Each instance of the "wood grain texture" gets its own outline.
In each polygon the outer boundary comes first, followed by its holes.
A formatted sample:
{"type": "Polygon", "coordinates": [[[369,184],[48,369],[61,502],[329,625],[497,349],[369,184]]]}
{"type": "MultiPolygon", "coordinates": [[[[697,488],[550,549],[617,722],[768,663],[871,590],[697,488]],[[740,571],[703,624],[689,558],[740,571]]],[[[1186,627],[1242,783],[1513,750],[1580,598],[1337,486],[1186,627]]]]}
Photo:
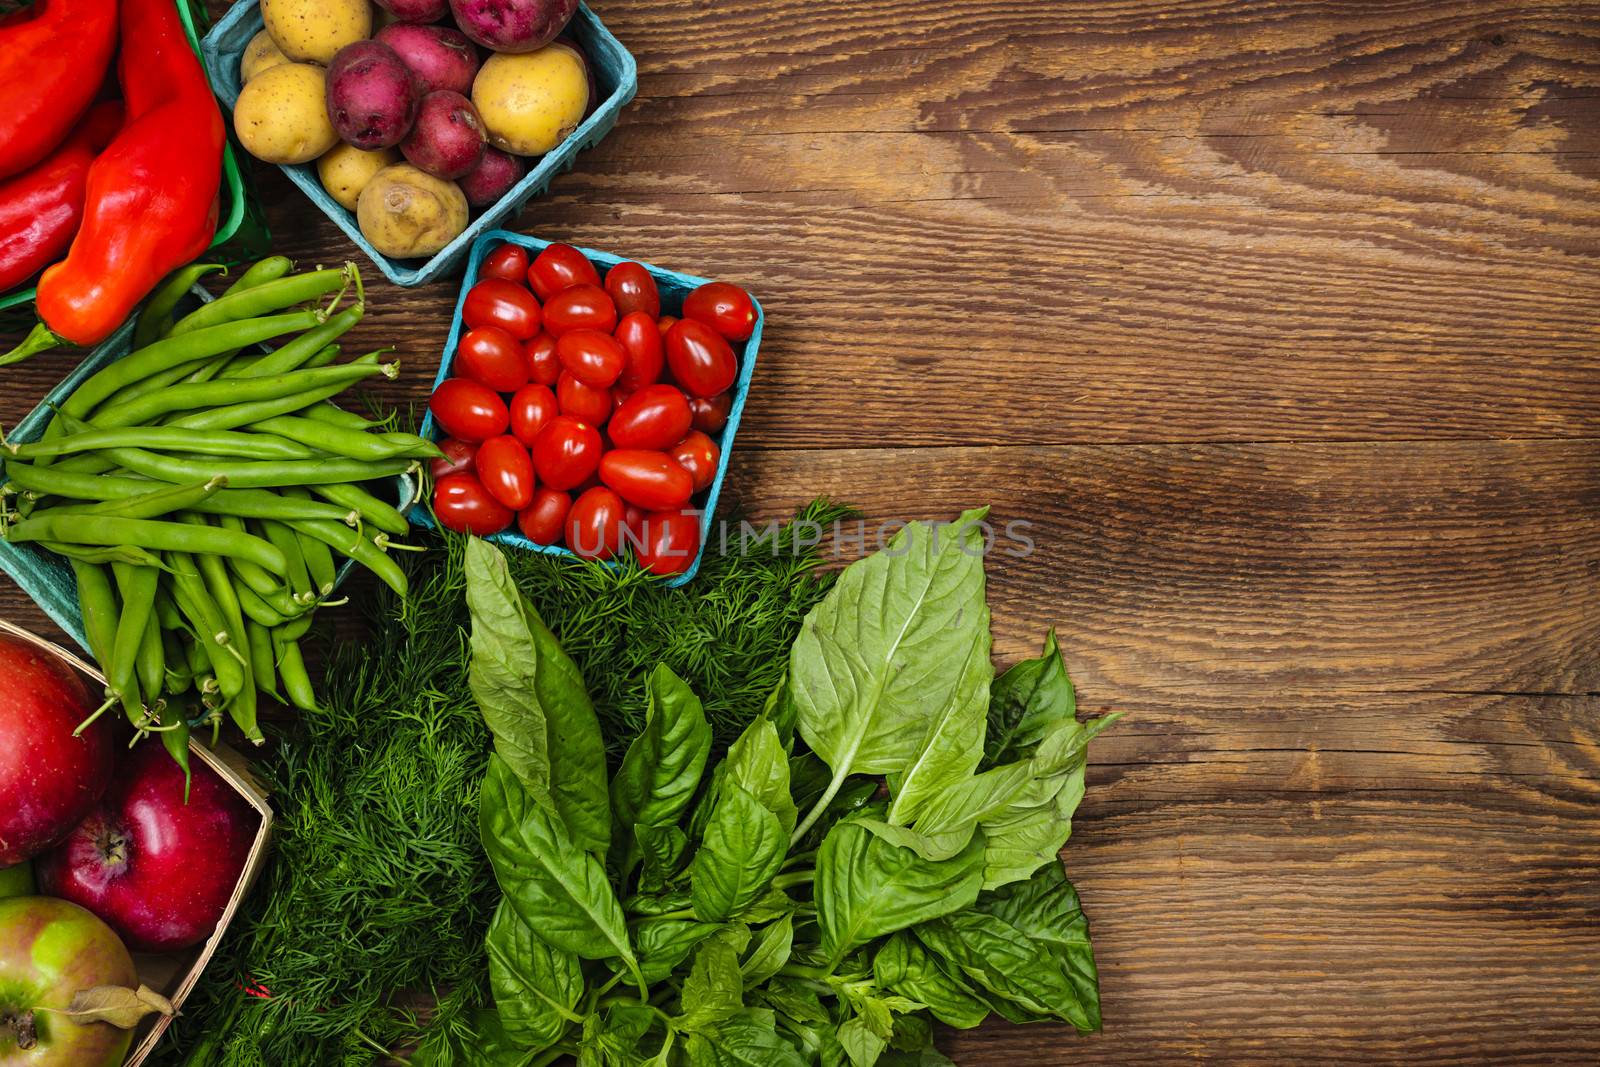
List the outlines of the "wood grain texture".
{"type": "MultiPolygon", "coordinates": [[[[1600,127],[1600,4],[1530,0],[1001,0],[697,3],[599,0],[596,10],[639,58],[640,92],[612,135],[521,214],[515,228],[750,285],[770,315],[757,381],[735,455],[731,498],[756,520],[781,517],[817,493],[860,504],[870,527],[991,503],[996,524],[1028,522],[1032,553],[990,558],[998,659],[1028,656],[1055,625],[1086,709],[1130,714],[1098,744],[1067,862],[1090,913],[1102,974],[1106,1032],[1084,1039],[1060,1028],[988,1026],[944,1043],[963,1067],[1105,1063],[1592,1064],[1600,1060],[1600,127]]],[[[379,397],[416,404],[431,381],[457,292],[449,283],[408,291],[372,282],[372,311],[346,347],[397,346],[406,369],[379,397]]],[[[349,245],[275,170],[258,170],[278,249],[309,263],[345,259],[349,245]]],[[[0,377],[0,424],[13,424],[64,371],[46,358],[0,377]]],[[[0,613],[37,626],[41,616],[12,589],[0,586],[0,613]]]]}

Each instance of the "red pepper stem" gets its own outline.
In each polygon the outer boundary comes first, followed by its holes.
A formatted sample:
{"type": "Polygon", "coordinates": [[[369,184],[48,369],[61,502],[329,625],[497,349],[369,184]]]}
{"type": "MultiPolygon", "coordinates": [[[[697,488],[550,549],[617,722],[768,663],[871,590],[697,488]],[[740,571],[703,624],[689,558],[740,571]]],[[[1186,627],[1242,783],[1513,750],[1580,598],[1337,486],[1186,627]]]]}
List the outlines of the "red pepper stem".
{"type": "Polygon", "coordinates": [[[0,356],[0,367],[16,364],[24,361],[40,353],[68,344],[68,342],[53,331],[44,323],[40,321],[16,348],[0,356]]]}

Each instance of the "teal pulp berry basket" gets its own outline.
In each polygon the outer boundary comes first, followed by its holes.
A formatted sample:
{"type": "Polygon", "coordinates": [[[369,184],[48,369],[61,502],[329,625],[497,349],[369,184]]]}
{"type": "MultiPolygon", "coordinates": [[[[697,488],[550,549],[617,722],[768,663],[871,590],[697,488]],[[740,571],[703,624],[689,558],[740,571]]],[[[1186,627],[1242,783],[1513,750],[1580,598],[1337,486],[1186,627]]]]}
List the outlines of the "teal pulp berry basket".
{"type": "MultiPolygon", "coordinates": [[[[66,633],[83,649],[88,650],[73,572],[67,561],[30,543],[13,544],[0,536],[0,568],[66,633]]],[[[22,420],[5,435],[7,441],[22,443],[39,440],[57,407],[91,376],[130,352],[137,319],[131,319],[97,347],[22,420]]],[[[415,480],[404,476],[396,480],[397,504],[403,512],[412,505],[415,480]]],[[[196,285],[176,310],[180,315],[214,298],[202,288],[196,285]]],[[[341,585],[355,564],[346,559],[337,573],[341,585]]],[[[0,493],[9,480],[0,465],[0,493]]]]}
{"type": "MultiPolygon", "coordinates": [[[[232,144],[228,142],[224,148],[221,191],[222,201],[217,230],[210,246],[214,249],[233,242],[242,243],[241,255],[254,256],[264,253],[267,245],[265,227],[253,205],[232,144]]],[[[204,9],[189,0],[178,0],[177,8],[191,44],[198,53],[201,47],[199,32],[207,25],[204,9]]],[[[36,294],[35,286],[0,295],[0,313],[16,307],[22,315],[21,305],[31,304],[36,294]]]]}
{"type": "MultiPolygon", "coordinates": [[[[687,571],[665,580],[665,584],[674,588],[688,583],[698,571],[713,528],[715,513],[731,458],[735,438],[753,379],[764,323],[764,310],[752,295],[757,320],[749,340],[733,345],[740,364],[728,420],[721,433],[712,437],[720,451],[718,470],[701,506],[700,548],[687,571]]],[[[536,256],[553,242],[514,232],[497,230],[482,234],[474,243],[434,388],[451,377],[458,341],[463,332],[462,309],[468,292],[476,282],[484,258],[503,243],[512,243],[528,249],[530,257],[536,256]]],[[[683,299],[693,290],[711,279],[688,275],[642,262],[660,290],[663,314],[681,315],[683,299]]],[[[548,554],[574,555],[565,547],[540,545],[526,538],[514,527],[488,539],[497,543],[548,554]]],[[[629,260],[615,254],[583,248],[581,252],[594,264],[607,270],[629,260]]],[[[414,524],[432,527],[436,524],[428,502],[420,493],[409,517],[414,524]]],[[[421,435],[431,440],[441,439],[442,433],[430,411],[423,421],[421,435]]]]}
{"type": "MultiPolygon", "coordinates": [[[[623,107],[633,98],[637,90],[636,60],[586,5],[580,5],[568,28],[588,57],[600,102],[577,130],[552,151],[534,161],[524,178],[498,201],[472,220],[466,230],[431,258],[404,260],[383,256],[363,236],[354,214],[336,202],[321,186],[314,163],[281,167],[284,172],[395,284],[408,287],[425,284],[453,270],[466,257],[475,240],[488,231],[499,227],[532,198],[543,194],[556,176],[574,167],[578,153],[597,144],[612,130],[623,107]]],[[[201,51],[214,92],[231,111],[241,91],[240,62],[249,40],[264,27],[258,0],[240,0],[205,37],[201,51]]]]}

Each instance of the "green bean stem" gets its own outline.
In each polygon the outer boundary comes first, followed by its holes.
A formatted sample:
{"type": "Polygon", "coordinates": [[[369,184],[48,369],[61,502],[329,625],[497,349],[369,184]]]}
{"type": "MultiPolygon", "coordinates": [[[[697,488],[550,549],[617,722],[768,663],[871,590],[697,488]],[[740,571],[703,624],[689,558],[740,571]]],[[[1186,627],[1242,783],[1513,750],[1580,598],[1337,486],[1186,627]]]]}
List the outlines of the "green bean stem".
{"type": "Polygon", "coordinates": [[[409,532],[409,522],[401,512],[393,506],[379,499],[358,485],[345,483],[311,486],[311,491],[327,500],[332,504],[358,512],[363,520],[382,531],[398,536],[403,536],[409,532]]]}
{"type": "Polygon", "coordinates": [[[407,591],[407,578],[397,564],[357,531],[332,523],[309,521],[296,521],[288,523],[294,529],[318,540],[365,567],[403,598],[407,591]]]}

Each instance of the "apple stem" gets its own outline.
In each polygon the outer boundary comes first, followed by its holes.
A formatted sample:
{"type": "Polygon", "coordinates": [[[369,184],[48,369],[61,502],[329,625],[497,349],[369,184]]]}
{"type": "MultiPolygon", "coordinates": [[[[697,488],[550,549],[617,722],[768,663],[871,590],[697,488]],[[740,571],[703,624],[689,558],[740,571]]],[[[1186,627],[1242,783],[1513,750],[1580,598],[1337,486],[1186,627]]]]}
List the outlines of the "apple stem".
{"type": "Polygon", "coordinates": [[[104,714],[110,708],[121,700],[117,695],[111,695],[108,690],[107,700],[103,704],[81,723],[73,730],[73,737],[79,736],[104,714]]]}

